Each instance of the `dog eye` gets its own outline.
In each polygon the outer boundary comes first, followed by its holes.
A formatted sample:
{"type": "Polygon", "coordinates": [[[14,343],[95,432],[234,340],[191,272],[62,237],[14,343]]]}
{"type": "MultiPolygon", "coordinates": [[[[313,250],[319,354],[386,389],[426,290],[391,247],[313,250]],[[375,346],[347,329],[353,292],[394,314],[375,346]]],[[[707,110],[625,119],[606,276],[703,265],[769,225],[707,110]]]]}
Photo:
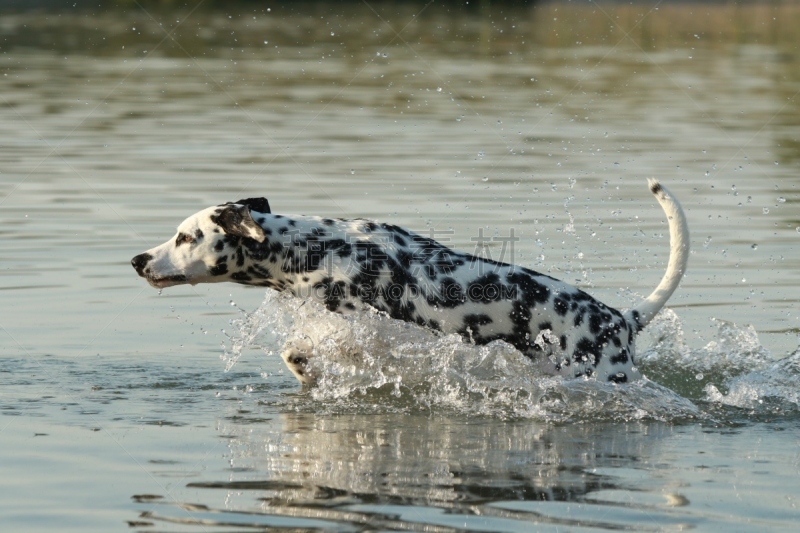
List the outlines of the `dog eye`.
{"type": "Polygon", "coordinates": [[[195,242],[195,239],[189,235],[184,233],[179,233],[176,239],[176,247],[181,245],[185,243],[187,243],[191,244],[195,242]]]}

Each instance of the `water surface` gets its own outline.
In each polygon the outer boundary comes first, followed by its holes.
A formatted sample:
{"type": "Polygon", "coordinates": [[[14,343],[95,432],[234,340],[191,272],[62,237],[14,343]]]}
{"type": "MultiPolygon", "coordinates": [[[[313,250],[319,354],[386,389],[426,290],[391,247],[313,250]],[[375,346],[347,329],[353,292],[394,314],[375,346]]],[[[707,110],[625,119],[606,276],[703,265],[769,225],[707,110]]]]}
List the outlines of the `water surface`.
{"type": "Polygon", "coordinates": [[[798,6],[565,4],[530,9],[498,7],[463,11],[435,5],[274,8],[251,5],[220,11],[196,9],[6,13],[0,19],[0,337],[0,451],[3,467],[0,518],[16,530],[222,531],[263,529],[460,531],[667,530],[791,530],[798,520],[800,335],[800,191],[800,63],[798,6]],[[660,178],[682,200],[693,234],[689,272],[665,311],[638,341],[644,383],[623,387],[539,377],[507,346],[476,347],[367,314],[346,320],[262,290],[230,285],[179,287],[158,293],[135,276],[129,258],[169,238],[180,220],[203,207],[244,197],[267,196],[274,212],[372,218],[399,224],[463,250],[512,261],[574,283],[614,307],[628,307],[653,289],[666,266],[667,226],[645,183],[651,175],[660,178]],[[331,378],[303,393],[275,355],[283,337],[314,330],[372,349],[367,368],[354,369],[322,357],[331,378]],[[391,350],[375,350],[375,339],[391,341],[391,350]],[[511,231],[520,240],[503,250],[511,231]]]}

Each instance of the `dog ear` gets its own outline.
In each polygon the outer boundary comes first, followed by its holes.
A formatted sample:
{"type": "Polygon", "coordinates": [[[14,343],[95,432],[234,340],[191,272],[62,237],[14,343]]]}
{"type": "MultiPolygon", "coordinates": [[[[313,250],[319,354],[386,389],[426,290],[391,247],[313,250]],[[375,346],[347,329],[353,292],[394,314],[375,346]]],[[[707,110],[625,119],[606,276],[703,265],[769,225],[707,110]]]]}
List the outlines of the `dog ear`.
{"type": "Polygon", "coordinates": [[[264,231],[253,219],[247,206],[241,205],[228,204],[221,207],[219,211],[211,217],[212,222],[218,225],[224,230],[226,234],[255,239],[260,243],[266,239],[266,235],[264,231]]]}
{"type": "Polygon", "coordinates": [[[271,212],[267,198],[249,198],[247,199],[238,200],[235,204],[244,205],[253,211],[260,213],[265,213],[270,214],[271,212]]]}

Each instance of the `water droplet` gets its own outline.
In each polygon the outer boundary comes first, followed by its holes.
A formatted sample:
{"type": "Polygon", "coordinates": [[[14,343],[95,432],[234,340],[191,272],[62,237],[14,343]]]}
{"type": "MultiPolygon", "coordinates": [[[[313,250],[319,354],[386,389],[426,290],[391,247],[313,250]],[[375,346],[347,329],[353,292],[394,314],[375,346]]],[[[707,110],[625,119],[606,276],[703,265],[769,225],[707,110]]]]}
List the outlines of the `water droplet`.
{"type": "Polygon", "coordinates": [[[769,214],[769,208],[765,207],[764,207],[762,211],[764,215],[769,214]]]}
{"type": "Polygon", "coordinates": [[[751,245],[751,249],[756,250],[757,250],[758,246],[758,245],[754,243],[754,244],[751,245]]]}
{"type": "Polygon", "coordinates": [[[351,175],[354,175],[355,174],[355,170],[353,169],[350,170],[351,175]]]}
{"type": "Polygon", "coordinates": [[[698,380],[702,380],[704,378],[704,374],[703,373],[699,373],[694,377],[698,380]]]}
{"type": "Polygon", "coordinates": [[[442,92],[443,88],[442,90],[442,87],[437,87],[437,92],[442,92]]]}
{"type": "Polygon", "coordinates": [[[780,203],[785,203],[786,201],[785,197],[778,197],[777,200],[780,203]]]}
{"type": "Polygon", "coordinates": [[[335,36],[335,33],[333,31],[329,34],[332,36],[335,36]]]}
{"type": "Polygon", "coordinates": [[[487,177],[483,177],[482,180],[484,182],[488,182],[489,180],[489,178],[487,177]]]}

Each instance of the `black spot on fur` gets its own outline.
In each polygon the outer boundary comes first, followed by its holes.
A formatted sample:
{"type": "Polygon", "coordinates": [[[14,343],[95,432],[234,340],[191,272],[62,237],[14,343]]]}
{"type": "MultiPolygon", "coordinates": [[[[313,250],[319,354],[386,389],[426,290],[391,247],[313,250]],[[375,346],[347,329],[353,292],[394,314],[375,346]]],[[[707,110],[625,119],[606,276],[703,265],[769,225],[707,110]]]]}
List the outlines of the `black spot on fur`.
{"type": "Polygon", "coordinates": [[[452,278],[448,277],[443,280],[440,285],[440,293],[437,302],[441,307],[448,308],[454,308],[466,303],[466,297],[462,285],[452,278]]]}
{"type": "Polygon", "coordinates": [[[468,284],[467,291],[468,298],[473,302],[487,304],[503,300],[509,298],[509,292],[507,287],[501,282],[498,273],[491,272],[476,279],[468,284]]]}
{"type": "Polygon", "coordinates": [[[219,276],[227,274],[228,272],[227,262],[228,258],[227,256],[222,256],[217,259],[216,265],[209,269],[209,274],[213,276],[219,276]]]}
{"type": "Polygon", "coordinates": [[[584,337],[579,340],[573,353],[573,360],[577,363],[587,363],[595,366],[599,361],[601,353],[600,348],[594,340],[584,337]]]}
{"type": "Polygon", "coordinates": [[[651,193],[655,195],[659,193],[663,190],[659,182],[655,182],[651,184],[650,189],[651,193]]]}
{"type": "Polygon", "coordinates": [[[550,299],[550,288],[539,282],[532,276],[521,273],[512,272],[508,274],[507,279],[510,284],[514,285],[521,295],[523,301],[531,307],[533,307],[537,304],[544,304],[550,299]]]}
{"type": "Polygon", "coordinates": [[[487,325],[493,323],[493,319],[489,315],[485,314],[469,314],[464,316],[463,321],[464,326],[478,326],[487,325]]]}
{"type": "Polygon", "coordinates": [[[251,276],[245,272],[234,272],[230,277],[234,280],[238,282],[248,282],[252,280],[251,276]]]}
{"type": "Polygon", "coordinates": [[[590,332],[594,334],[598,334],[601,330],[603,322],[602,318],[599,314],[595,313],[591,313],[589,316],[589,326],[590,332]]]}
{"type": "Polygon", "coordinates": [[[531,308],[522,301],[517,300],[512,303],[512,310],[510,316],[513,325],[511,334],[503,338],[508,342],[524,353],[528,351],[533,346],[531,338],[530,323],[532,317],[531,308]]]}
{"type": "Polygon", "coordinates": [[[635,323],[635,328],[637,333],[642,331],[644,328],[644,326],[641,321],[641,316],[639,312],[640,311],[634,310],[630,313],[635,323]]]}
{"type": "Polygon", "coordinates": [[[273,278],[271,274],[266,268],[259,264],[252,264],[247,268],[248,273],[252,275],[252,277],[260,279],[268,279],[273,278]]]}
{"type": "Polygon", "coordinates": [[[627,349],[623,348],[618,354],[613,356],[609,359],[610,363],[615,365],[620,364],[627,364],[629,361],[629,357],[627,349]]]}
{"type": "Polygon", "coordinates": [[[397,253],[397,259],[400,264],[403,268],[410,269],[414,257],[412,253],[408,251],[404,250],[399,250],[397,253]]]}
{"type": "MultiPolygon", "coordinates": [[[[397,234],[408,237],[412,237],[411,233],[407,230],[401,227],[386,223],[383,223],[379,226],[386,230],[397,235],[397,234]]],[[[373,231],[376,226],[372,222],[373,226],[373,231]]],[[[414,237],[420,237],[418,236],[413,236],[414,237]]]]}
{"type": "Polygon", "coordinates": [[[473,341],[477,344],[484,344],[494,339],[496,337],[487,337],[481,334],[481,326],[492,324],[493,320],[488,314],[468,314],[463,317],[462,326],[456,331],[462,336],[473,341]]]}
{"type": "Polygon", "coordinates": [[[554,299],[553,309],[560,316],[565,316],[569,309],[569,305],[565,299],[561,296],[559,296],[554,299]]]}
{"type": "Polygon", "coordinates": [[[335,312],[338,310],[342,300],[346,298],[346,283],[343,281],[333,281],[332,277],[327,277],[313,285],[316,294],[322,296],[326,306],[330,311],[335,312]]]}
{"type": "Polygon", "coordinates": [[[627,383],[628,381],[628,375],[623,372],[619,372],[615,374],[610,376],[609,375],[608,381],[614,383],[627,383]]]}

